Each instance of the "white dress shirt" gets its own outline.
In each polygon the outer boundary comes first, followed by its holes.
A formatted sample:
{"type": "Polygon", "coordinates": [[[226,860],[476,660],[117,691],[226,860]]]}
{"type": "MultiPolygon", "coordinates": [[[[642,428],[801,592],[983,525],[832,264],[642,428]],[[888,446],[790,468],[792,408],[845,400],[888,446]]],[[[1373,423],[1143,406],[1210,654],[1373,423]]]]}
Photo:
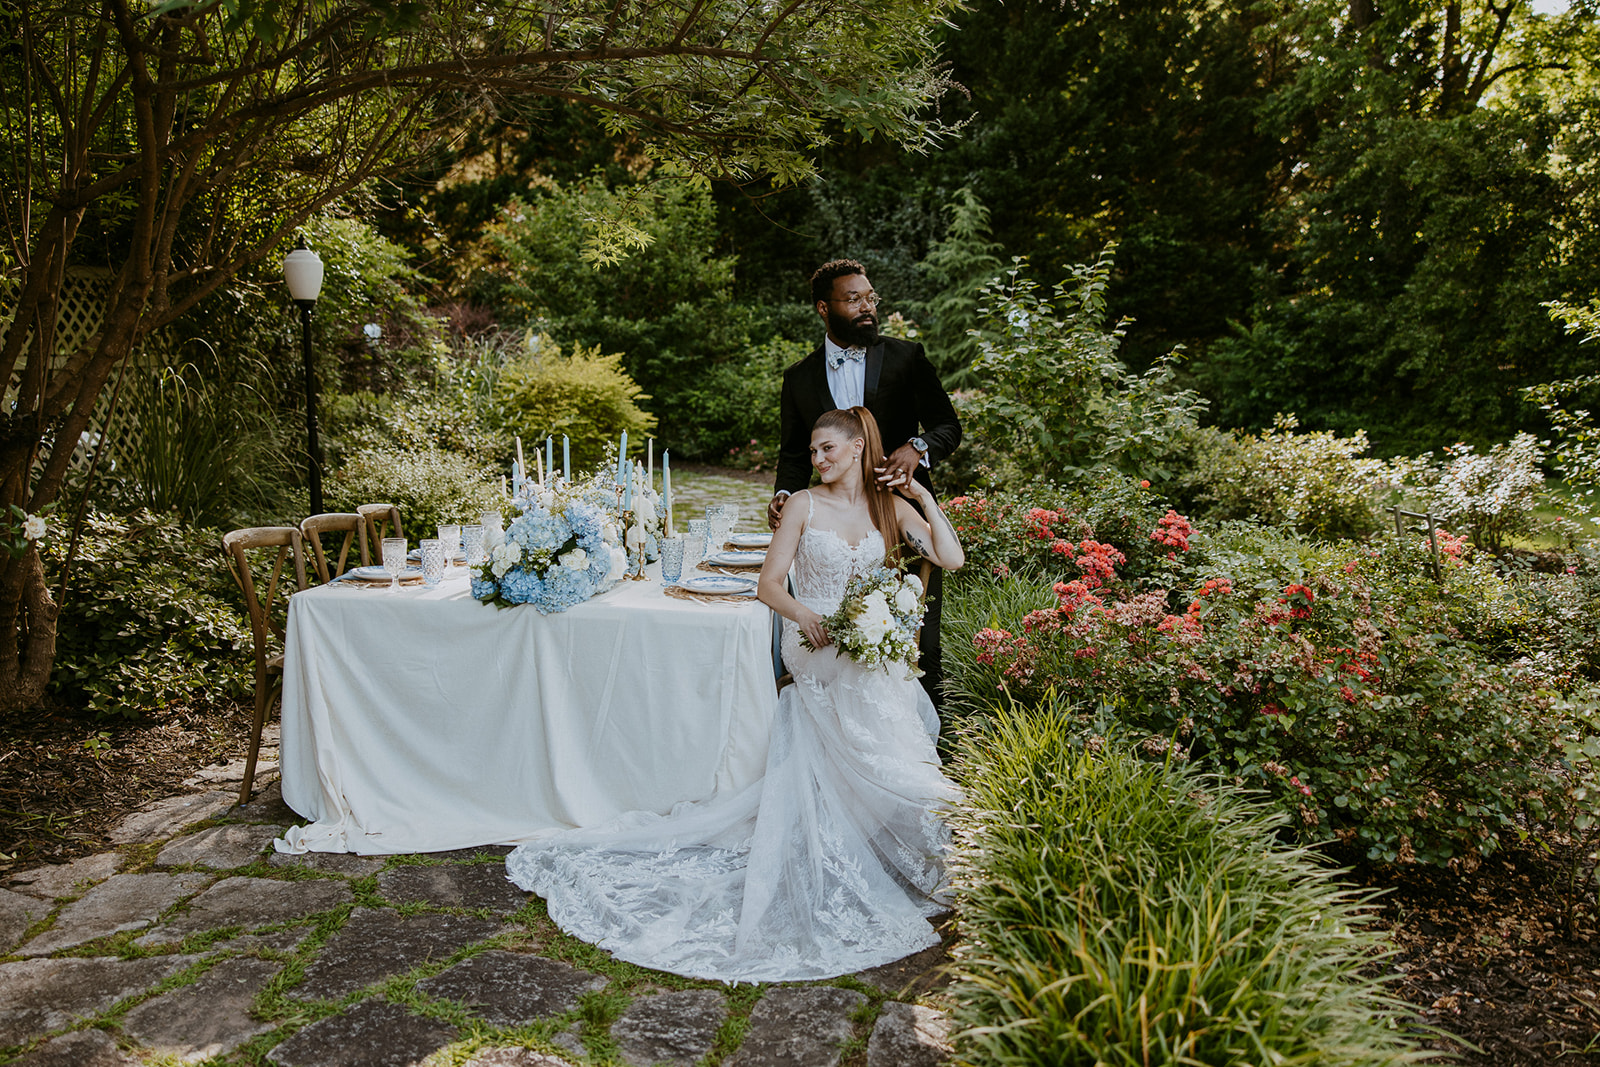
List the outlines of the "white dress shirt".
{"type": "MultiPolygon", "coordinates": [[[[845,360],[836,370],[829,364],[827,370],[827,379],[830,392],[837,407],[843,409],[864,405],[865,358],[861,360],[845,360]]],[[[845,347],[836,344],[830,336],[825,336],[825,359],[844,351],[845,347]]]]}

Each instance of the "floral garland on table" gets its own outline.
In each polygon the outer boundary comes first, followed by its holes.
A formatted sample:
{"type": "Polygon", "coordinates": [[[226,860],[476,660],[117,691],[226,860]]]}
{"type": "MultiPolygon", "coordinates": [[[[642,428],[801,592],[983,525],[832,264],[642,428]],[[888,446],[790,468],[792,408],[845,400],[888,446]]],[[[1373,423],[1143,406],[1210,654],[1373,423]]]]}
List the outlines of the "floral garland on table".
{"type": "MultiPolygon", "coordinates": [[[[922,676],[923,672],[915,666],[918,655],[917,635],[925,610],[924,591],[919,577],[912,574],[902,575],[892,568],[881,567],[870,572],[853,576],[848,580],[838,609],[825,619],[824,624],[838,652],[869,668],[894,664],[903,667],[906,680],[922,676]]],[[[802,633],[801,642],[805,648],[815,651],[810,641],[802,633]]]]}

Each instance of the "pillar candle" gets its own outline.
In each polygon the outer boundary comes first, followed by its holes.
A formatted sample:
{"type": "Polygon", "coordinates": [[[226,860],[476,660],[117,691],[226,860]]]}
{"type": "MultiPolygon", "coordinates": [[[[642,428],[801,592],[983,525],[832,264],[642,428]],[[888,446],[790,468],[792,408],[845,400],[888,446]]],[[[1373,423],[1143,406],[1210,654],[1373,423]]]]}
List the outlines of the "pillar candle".
{"type": "Polygon", "coordinates": [[[565,481],[570,482],[571,478],[570,463],[570,449],[568,436],[563,434],[563,477],[565,481]]]}
{"type": "Polygon", "coordinates": [[[665,534],[670,537],[676,535],[673,523],[673,500],[670,473],[670,453],[667,449],[663,451],[663,493],[665,512],[665,534]]]}

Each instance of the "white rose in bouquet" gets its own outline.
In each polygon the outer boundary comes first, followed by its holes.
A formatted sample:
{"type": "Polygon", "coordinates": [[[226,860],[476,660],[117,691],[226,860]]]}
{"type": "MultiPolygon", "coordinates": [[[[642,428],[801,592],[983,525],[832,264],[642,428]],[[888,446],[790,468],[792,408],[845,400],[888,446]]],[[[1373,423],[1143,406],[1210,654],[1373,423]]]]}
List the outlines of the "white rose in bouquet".
{"type": "Polygon", "coordinates": [[[895,627],[895,621],[891,613],[887,602],[881,593],[876,591],[863,598],[862,608],[856,617],[856,627],[867,642],[875,644],[882,641],[895,627]]]}
{"type": "Polygon", "coordinates": [[[587,568],[589,562],[587,552],[581,548],[575,548],[559,557],[561,564],[571,570],[581,572],[587,568]]]}
{"type": "Polygon", "coordinates": [[[917,609],[919,600],[919,591],[910,587],[910,583],[916,580],[913,576],[907,580],[895,594],[894,605],[897,611],[902,614],[914,613],[917,609]]]}

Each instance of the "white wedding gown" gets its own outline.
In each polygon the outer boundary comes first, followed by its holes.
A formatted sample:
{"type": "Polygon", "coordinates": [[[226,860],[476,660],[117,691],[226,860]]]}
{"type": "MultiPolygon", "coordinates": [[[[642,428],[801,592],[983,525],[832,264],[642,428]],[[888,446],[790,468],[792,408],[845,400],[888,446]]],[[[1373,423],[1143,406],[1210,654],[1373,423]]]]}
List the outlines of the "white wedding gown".
{"type": "MultiPolygon", "coordinates": [[[[802,648],[795,623],[784,621],[783,659],[796,681],[781,692],[764,778],[734,795],[680,805],[667,815],[633,812],[600,827],[575,829],[516,849],[506,860],[511,881],[546,898],[550,916],[564,930],[638,965],[694,977],[740,982],[822,979],[889,963],[939,942],[929,918],[947,910],[939,895],[949,834],[937,812],[957,798],[956,788],[941,773],[932,735],[938,722],[921,686],[881,669],[867,670],[829,647],[811,653],[802,648]]],[[[800,538],[794,575],[798,599],[824,616],[836,609],[849,575],[881,565],[885,546],[875,529],[854,549],[833,532],[808,527],[800,538]]]]}

